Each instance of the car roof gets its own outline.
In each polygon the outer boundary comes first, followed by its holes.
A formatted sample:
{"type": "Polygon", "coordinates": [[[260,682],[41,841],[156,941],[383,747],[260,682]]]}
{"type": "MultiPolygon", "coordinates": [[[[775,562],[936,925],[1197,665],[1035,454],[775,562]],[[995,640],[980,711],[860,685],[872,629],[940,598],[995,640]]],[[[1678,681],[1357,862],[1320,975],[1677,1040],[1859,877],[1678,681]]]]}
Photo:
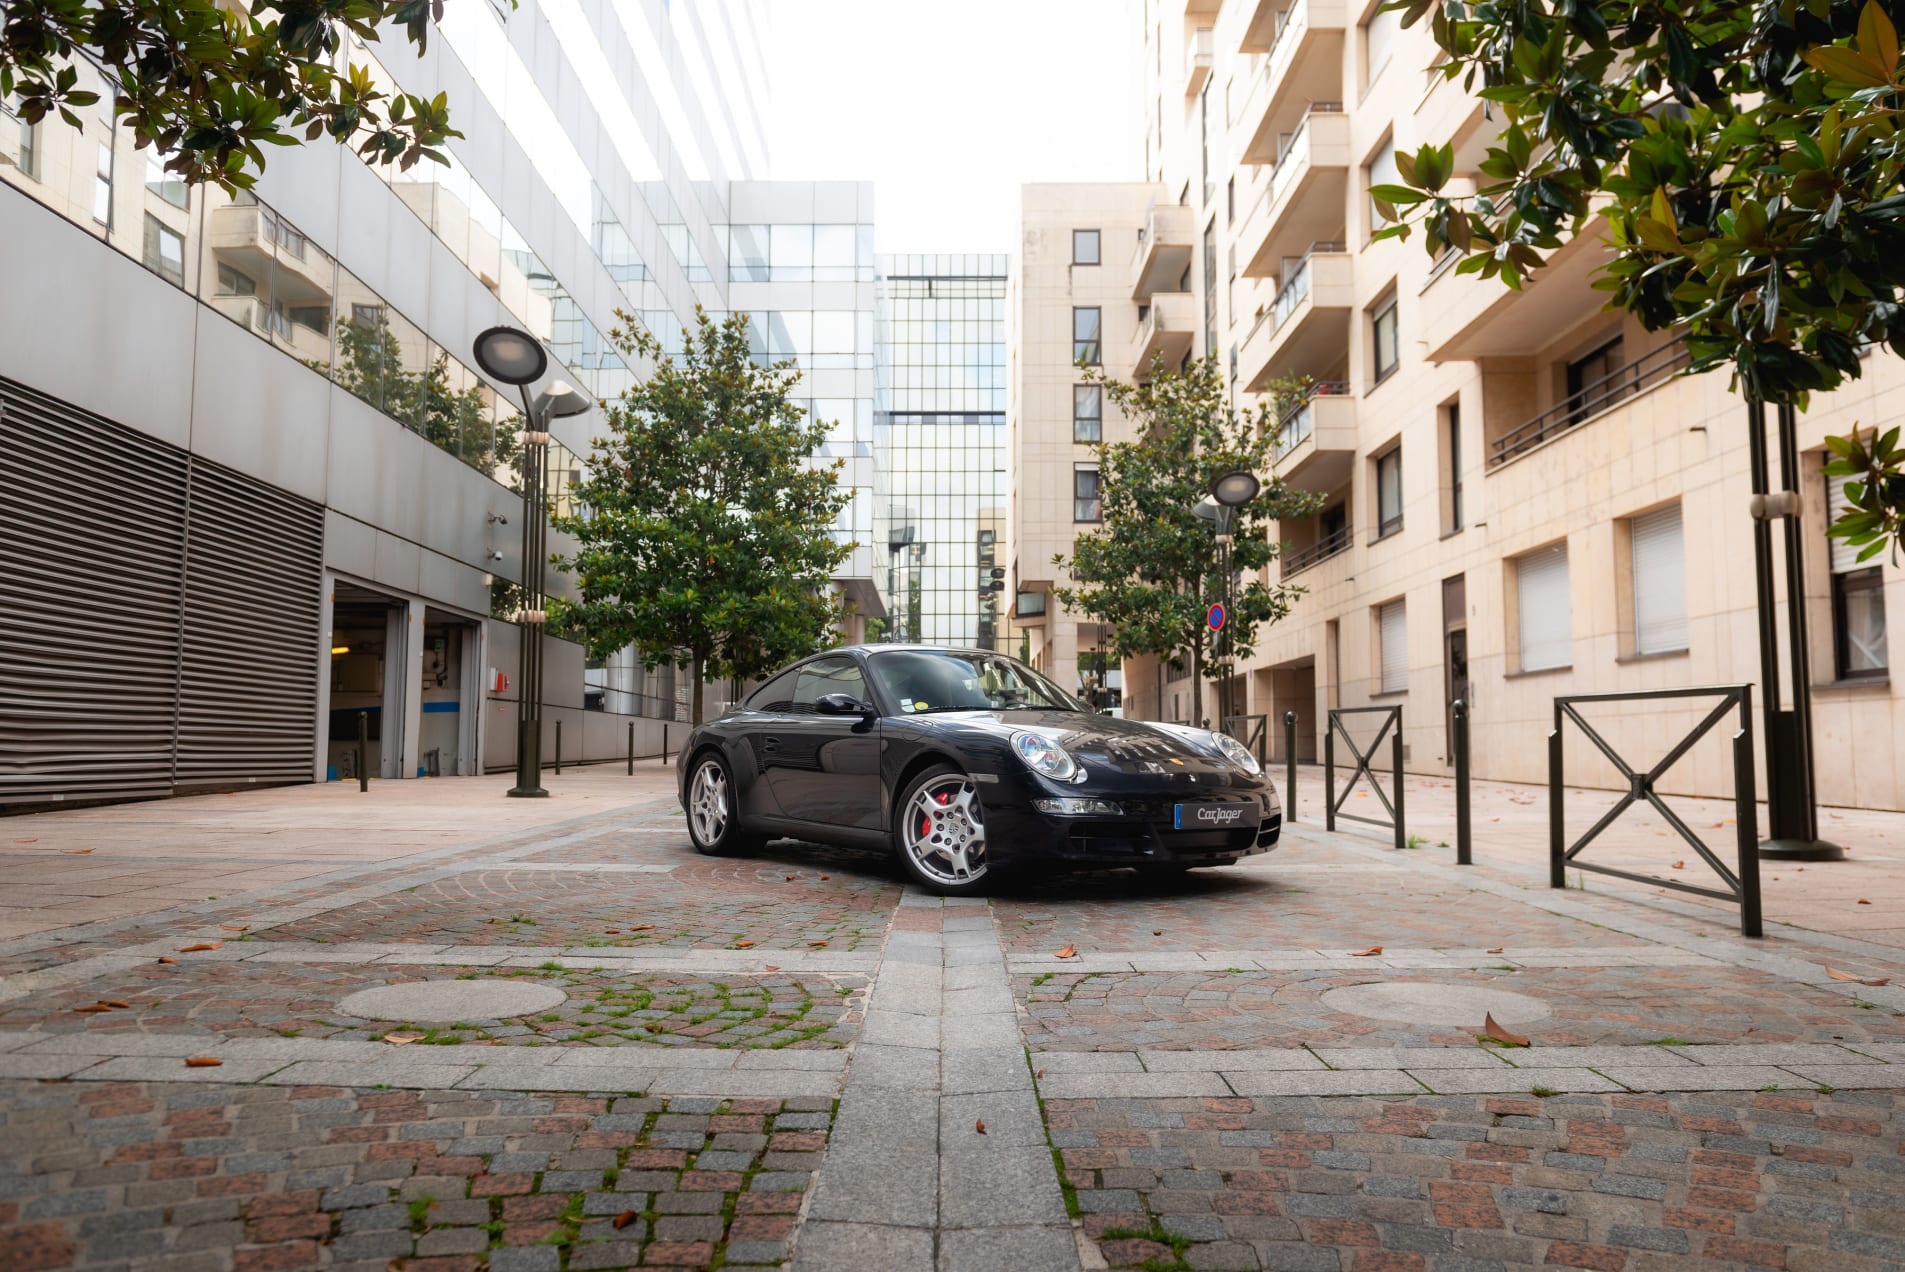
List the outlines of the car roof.
{"type": "Polygon", "coordinates": [[[856,652],[868,654],[893,651],[928,652],[954,654],[968,654],[1012,658],[1010,654],[977,648],[923,643],[900,643],[882,642],[878,643],[865,643],[841,646],[826,652],[831,653],[847,653],[856,652]]]}

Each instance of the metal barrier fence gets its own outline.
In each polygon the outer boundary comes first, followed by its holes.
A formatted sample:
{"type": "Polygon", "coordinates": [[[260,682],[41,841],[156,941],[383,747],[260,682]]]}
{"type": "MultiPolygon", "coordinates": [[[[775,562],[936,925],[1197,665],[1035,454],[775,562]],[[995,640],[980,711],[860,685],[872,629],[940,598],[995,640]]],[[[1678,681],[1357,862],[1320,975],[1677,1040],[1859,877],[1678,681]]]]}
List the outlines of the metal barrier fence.
{"type": "Polygon", "coordinates": [[[1329,727],[1325,737],[1326,800],[1326,829],[1334,832],[1338,818],[1393,829],[1396,849],[1404,849],[1407,844],[1404,810],[1403,773],[1402,709],[1400,705],[1353,708],[1333,708],[1329,710],[1329,727]],[[1388,814],[1388,821],[1341,811],[1360,777],[1365,778],[1388,814]],[[1367,749],[1359,748],[1343,722],[1343,716],[1378,715],[1384,718],[1367,749]],[[1335,786],[1335,738],[1339,732],[1356,762],[1356,767],[1339,798],[1335,786]],[[1386,737],[1390,740],[1393,801],[1384,792],[1369,765],[1386,737]]]}
{"type": "Polygon", "coordinates": [[[1549,737],[1549,782],[1551,887],[1563,888],[1568,867],[1739,904],[1741,933],[1749,937],[1762,937],[1762,924],[1750,686],[1743,684],[1636,692],[1565,696],[1554,699],[1554,728],[1549,737]],[[1737,873],[1722,862],[1654,791],[1659,779],[1722,719],[1737,709],[1738,723],[1732,738],[1736,815],[1737,873]],[[1581,861],[1578,855],[1628,808],[1638,802],[1648,803],[1699,855],[1726,885],[1725,891],[1581,861]],[[1722,701],[1647,771],[1635,771],[1580,714],[1576,704],[1665,700],[1719,695],[1722,701]],[[1570,847],[1566,844],[1563,779],[1563,725],[1571,719],[1628,782],[1628,792],[1570,847]]]}

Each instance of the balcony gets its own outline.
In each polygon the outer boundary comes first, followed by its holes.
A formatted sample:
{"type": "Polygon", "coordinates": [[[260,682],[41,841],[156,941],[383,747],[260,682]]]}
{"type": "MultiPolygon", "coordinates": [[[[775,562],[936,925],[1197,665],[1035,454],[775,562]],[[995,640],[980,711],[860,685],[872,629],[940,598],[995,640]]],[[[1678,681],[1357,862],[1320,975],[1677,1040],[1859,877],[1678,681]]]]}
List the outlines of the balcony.
{"type": "Polygon", "coordinates": [[[1186,40],[1184,73],[1186,98],[1196,96],[1210,76],[1214,62],[1214,29],[1205,26],[1189,33],[1186,40]]]}
{"type": "Polygon", "coordinates": [[[1282,283],[1274,302],[1260,317],[1240,349],[1240,364],[1247,392],[1262,393],[1274,378],[1311,368],[1331,368],[1341,363],[1348,347],[1349,323],[1353,305],[1353,261],[1342,242],[1313,242],[1300,258],[1286,259],[1281,273],[1282,283]]]}
{"type": "Polygon", "coordinates": [[[1349,385],[1340,381],[1321,381],[1313,384],[1303,401],[1283,414],[1272,456],[1273,471],[1289,488],[1325,493],[1345,485],[1349,479],[1357,446],[1356,400],[1349,396],[1349,385]]]}
{"type": "Polygon", "coordinates": [[[1149,300],[1154,293],[1176,291],[1192,259],[1194,235],[1194,214],[1191,208],[1175,204],[1153,203],[1149,210],[1132,259],[1133,298],[1141,303],[1149,300]]]}
{"type": "Polygon", "coordinates": [[[1218,15],[1222,7],[1223,0],[1185,0],[1184,13],[1187,18],[1213,18],[1218,15]]]}
{"type": "Polygon", "coordinates": [[[1427,69],[1425,93],[1415,109],[1417,137],[1430,144],[1449,144],[1452,150],[1453,173],[1457,178],[1476,176],[1490,146],[1498,142],[1504,121],[1499,108],[1485,101],[1463,85],[1462,75],[1450,80],[1443,74],[1444,62],[1427,69]]]}
{"type": "Polygon", "coordinates": [[[1470,361],[1494,357],[1533,357],[1548,347],[1558,336],[1605,310],[1605,297],[1592,287],[1593,276],[1610,251],[1604,221],[1597,219],[1585,230],[1550,253],[1544,267],[1524,279],[1519,290],[1511,290],[1498,280],[1456,273],[1453,255],[1437,267],[1423,293],[1426,311],[1438,316],[1426,331],[1426,356],[1430,362],[1470,361]]]}
{"type": "Polygon", "coordinates": [[[1281,559],[1281,575],[1285,580],[1326,560],[1346,552],[1353,544],[1353,530],[1345,525],[1308,546],[1292,550],[1287,543],[1281,559]]]}
{"type": "Polygon", "coordinates": [[[1297,0],[1280,6],[1279,0],[1263,0],[1256,8],[1240,42],[1243,53],[1267,52],[1268,56],[1237,121],[1246,138],[1241,154],[1242,162],[1265,164],[1276,161],[1279,135],[1290,132],[1310,101],[1342,101],[1346,96],[1343,72],[1347,5],[1341,0],[1297,0]]]}
{"type": "Polygon", "coordinates": [[[1559,403],[1517,427],[1489,440],[1486,461],[1490,471],[1628,400],[1671,379],[1687,367],[1691,358],[1683,338],[1676,338],[1606,376],[1588,384],[1559,403]]]}
{"type": "Polygon", "coordinates": [[[1161,357],[1166,368],[1177,367],[1189,352],[1194,339],[1196,319],[1194,299],[1192,293],[1158,293],[1152,300],[1147,313],[1139,324],[1130,348],[1131,377],[1136,384],[1149,381],[1154,360],[1161,357]]]}
{"type": "Polygon", "coordinates": [[[1246,216],[1236,239],[1247,255],[1240,273],[1247,277],[1274,277],[1284,259],[1312,241],[1337,239],[1343,233],[1350,166],[1349,119],[1338,102],[1314,102],[1300,119],[1293,134],[1285,138],[1262,194],[1246,216]]]}
{"type": "Polygon", "coordinates": [[[216,259],[236,267],[287,306],[329,305],[335,280],[331,258],[271,211],[254,203],[226,205],[211,211],[209,241],[216,259]]]}

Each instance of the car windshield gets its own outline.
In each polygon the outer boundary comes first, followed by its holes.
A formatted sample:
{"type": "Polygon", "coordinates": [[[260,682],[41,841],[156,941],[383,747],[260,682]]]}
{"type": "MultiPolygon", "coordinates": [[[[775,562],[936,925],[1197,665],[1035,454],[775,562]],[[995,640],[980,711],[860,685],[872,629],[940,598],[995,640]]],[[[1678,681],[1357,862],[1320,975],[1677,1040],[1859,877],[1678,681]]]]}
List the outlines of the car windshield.
{"type": "Polygon", "coordinates": [[[873,654],[868,661],[874,679],[897,703],[901,713],[912,714],[946,711],[1051,708],[1080,711],[1088,709],[1048,680],[1020,664],[998,656],[957,651],[900,650],[873,654]]]}

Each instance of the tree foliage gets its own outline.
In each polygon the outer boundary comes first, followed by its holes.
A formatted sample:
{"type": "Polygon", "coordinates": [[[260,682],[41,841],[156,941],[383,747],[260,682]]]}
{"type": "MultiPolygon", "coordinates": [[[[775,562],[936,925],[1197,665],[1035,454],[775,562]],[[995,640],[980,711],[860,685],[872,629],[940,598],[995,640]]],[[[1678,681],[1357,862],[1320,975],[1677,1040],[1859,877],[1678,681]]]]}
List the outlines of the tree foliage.
{"type": "MultiPolygon", "coordinates": [[[[1489,101],[1502,126],[1472,195],[1456,190],[1452,146],[1427,145],[1396,157],[1403,183],[1378,185],[1371,194],[1400,214],[1377,238],[1422,232],[1431,255],[1450,249],[1465,257],[1456,270],[1500,279],[1512,288],[1597,215],[1607,219],[1613,250],[1596,284],[1649,329],[1684,328],[1693,370],[1730,366],[1739,385],[1762,400],[1797,404],[1860,375],[1862,350],[1879,344],[1905,355],[1905,142],[1899,114],[1905,83],[1896,24],[1905,0],[1686,0],[1636,4],[1629,0],[1394,0],[1407,26],[1430,16],[1435,40],[1449,56],[1443,72],[1489,101]]],[[[1868,468],[1852,502],[1904,542],[1905,484],[1895,461],[1868,468]]]]}
{"type": "Polygon", "coordinates": [[[10,0],[0,6],[0,99],[13,98],[23,119],[34,124],[53,113],[78,127],[75,110],[97,105],[101,94],[81,83],[76,61],[88,57],[103,66],[112,84],[114,114],[132,129],[139,148],[154,146],[167,157],[164,167],[189,183],[213,182],[232,192],[250,187],[266,165],[264,146],[288,146],[325,136],[354,145],[368,161],[409,168],[423,158],[444,162],[438,147],[460,133],[450,127],[447,98],[382,92],[363,68],[339,56],[347,36],[374,44],[384,23],[398,25],[419,53],[426,48],[431,22],[443,14],[443,0],[255,0],[243,5],[211,0],[10,0]]]}
{"type": "Polygon", "coordinates": [[[554,619],[578,629],[592,655],[601,656],[634,644],[649,669],[686,657],[694,672],[694,716],[700,719],[705,679],[758,677],[831,641],[842,614],[828,587],[833,573],[853,549],[831,532],[851,493],[835,484],[842,463],[813,464],[827,434],[826,423],[807,419],[790,395],[800,375],[788,362],[763,367],[750,356],[746,316],[735,314],[717,323],[700,310],[681,354],[669,357],[653,334],[625,314],[612,337],[625,354],[655,359],[655,372],[603,406],[609,433],[593,441],[593,458],[575,494],[587,512],[550,521],[580,543],[575,555],[555,561],[573,576],[582,599],[553,605],[554,619]]]}
{"type": "Polygon", "coordinates": [[[339,317],[335,323],[338,346],[337,383],[351,393],[411,427],[436,446],[487,472],[514,459],[517,450],[513,437],[498,437],[484,390],[474,385],[458,388],[450,382],[448,353],[441,352],[421,371],[405,370],[402,345],[380,308],[374,316],[339,317]]]}
{"type": "MultiPolygon", "coordinates": [[[[1201,718],[1208,606],[1224,596],[1223,558],[1214,523],[1194,515],[1215,477],[1240,468],[1267,475],[1278,421],[1269,402],[1243,412],[1230,406],[1217,358],[1205,358],[1177,373],[1156,365],[1149,383],[1132,387],[1087,369],[1086,380],[1103,384],[1105,395],[1133,425],[1134,440],[1096,445],[1101,487],[1102,526],[1077,538],[1070,561],[1060,554],[1054,564],[1069,567],[1077,586],[1054,590],[1064,604],[1110,626],[1109,650],[1121,659],[1148,654],[1192,666],[1194,718],[1201,718]]],[[[1269,477],[1258,497],[1233,514],[1233,568],[1243,581],[1234,587],[1227,625],[1235,657],[1250,656],[1257,627],[1283,618],[1302,589],[1264,583],[1255,576],[1277,556],[1281,545],[1268,534],[1272,522],[1311,515],[1321,503],[1320,496],[1288,489],[1269,477]]]]}

